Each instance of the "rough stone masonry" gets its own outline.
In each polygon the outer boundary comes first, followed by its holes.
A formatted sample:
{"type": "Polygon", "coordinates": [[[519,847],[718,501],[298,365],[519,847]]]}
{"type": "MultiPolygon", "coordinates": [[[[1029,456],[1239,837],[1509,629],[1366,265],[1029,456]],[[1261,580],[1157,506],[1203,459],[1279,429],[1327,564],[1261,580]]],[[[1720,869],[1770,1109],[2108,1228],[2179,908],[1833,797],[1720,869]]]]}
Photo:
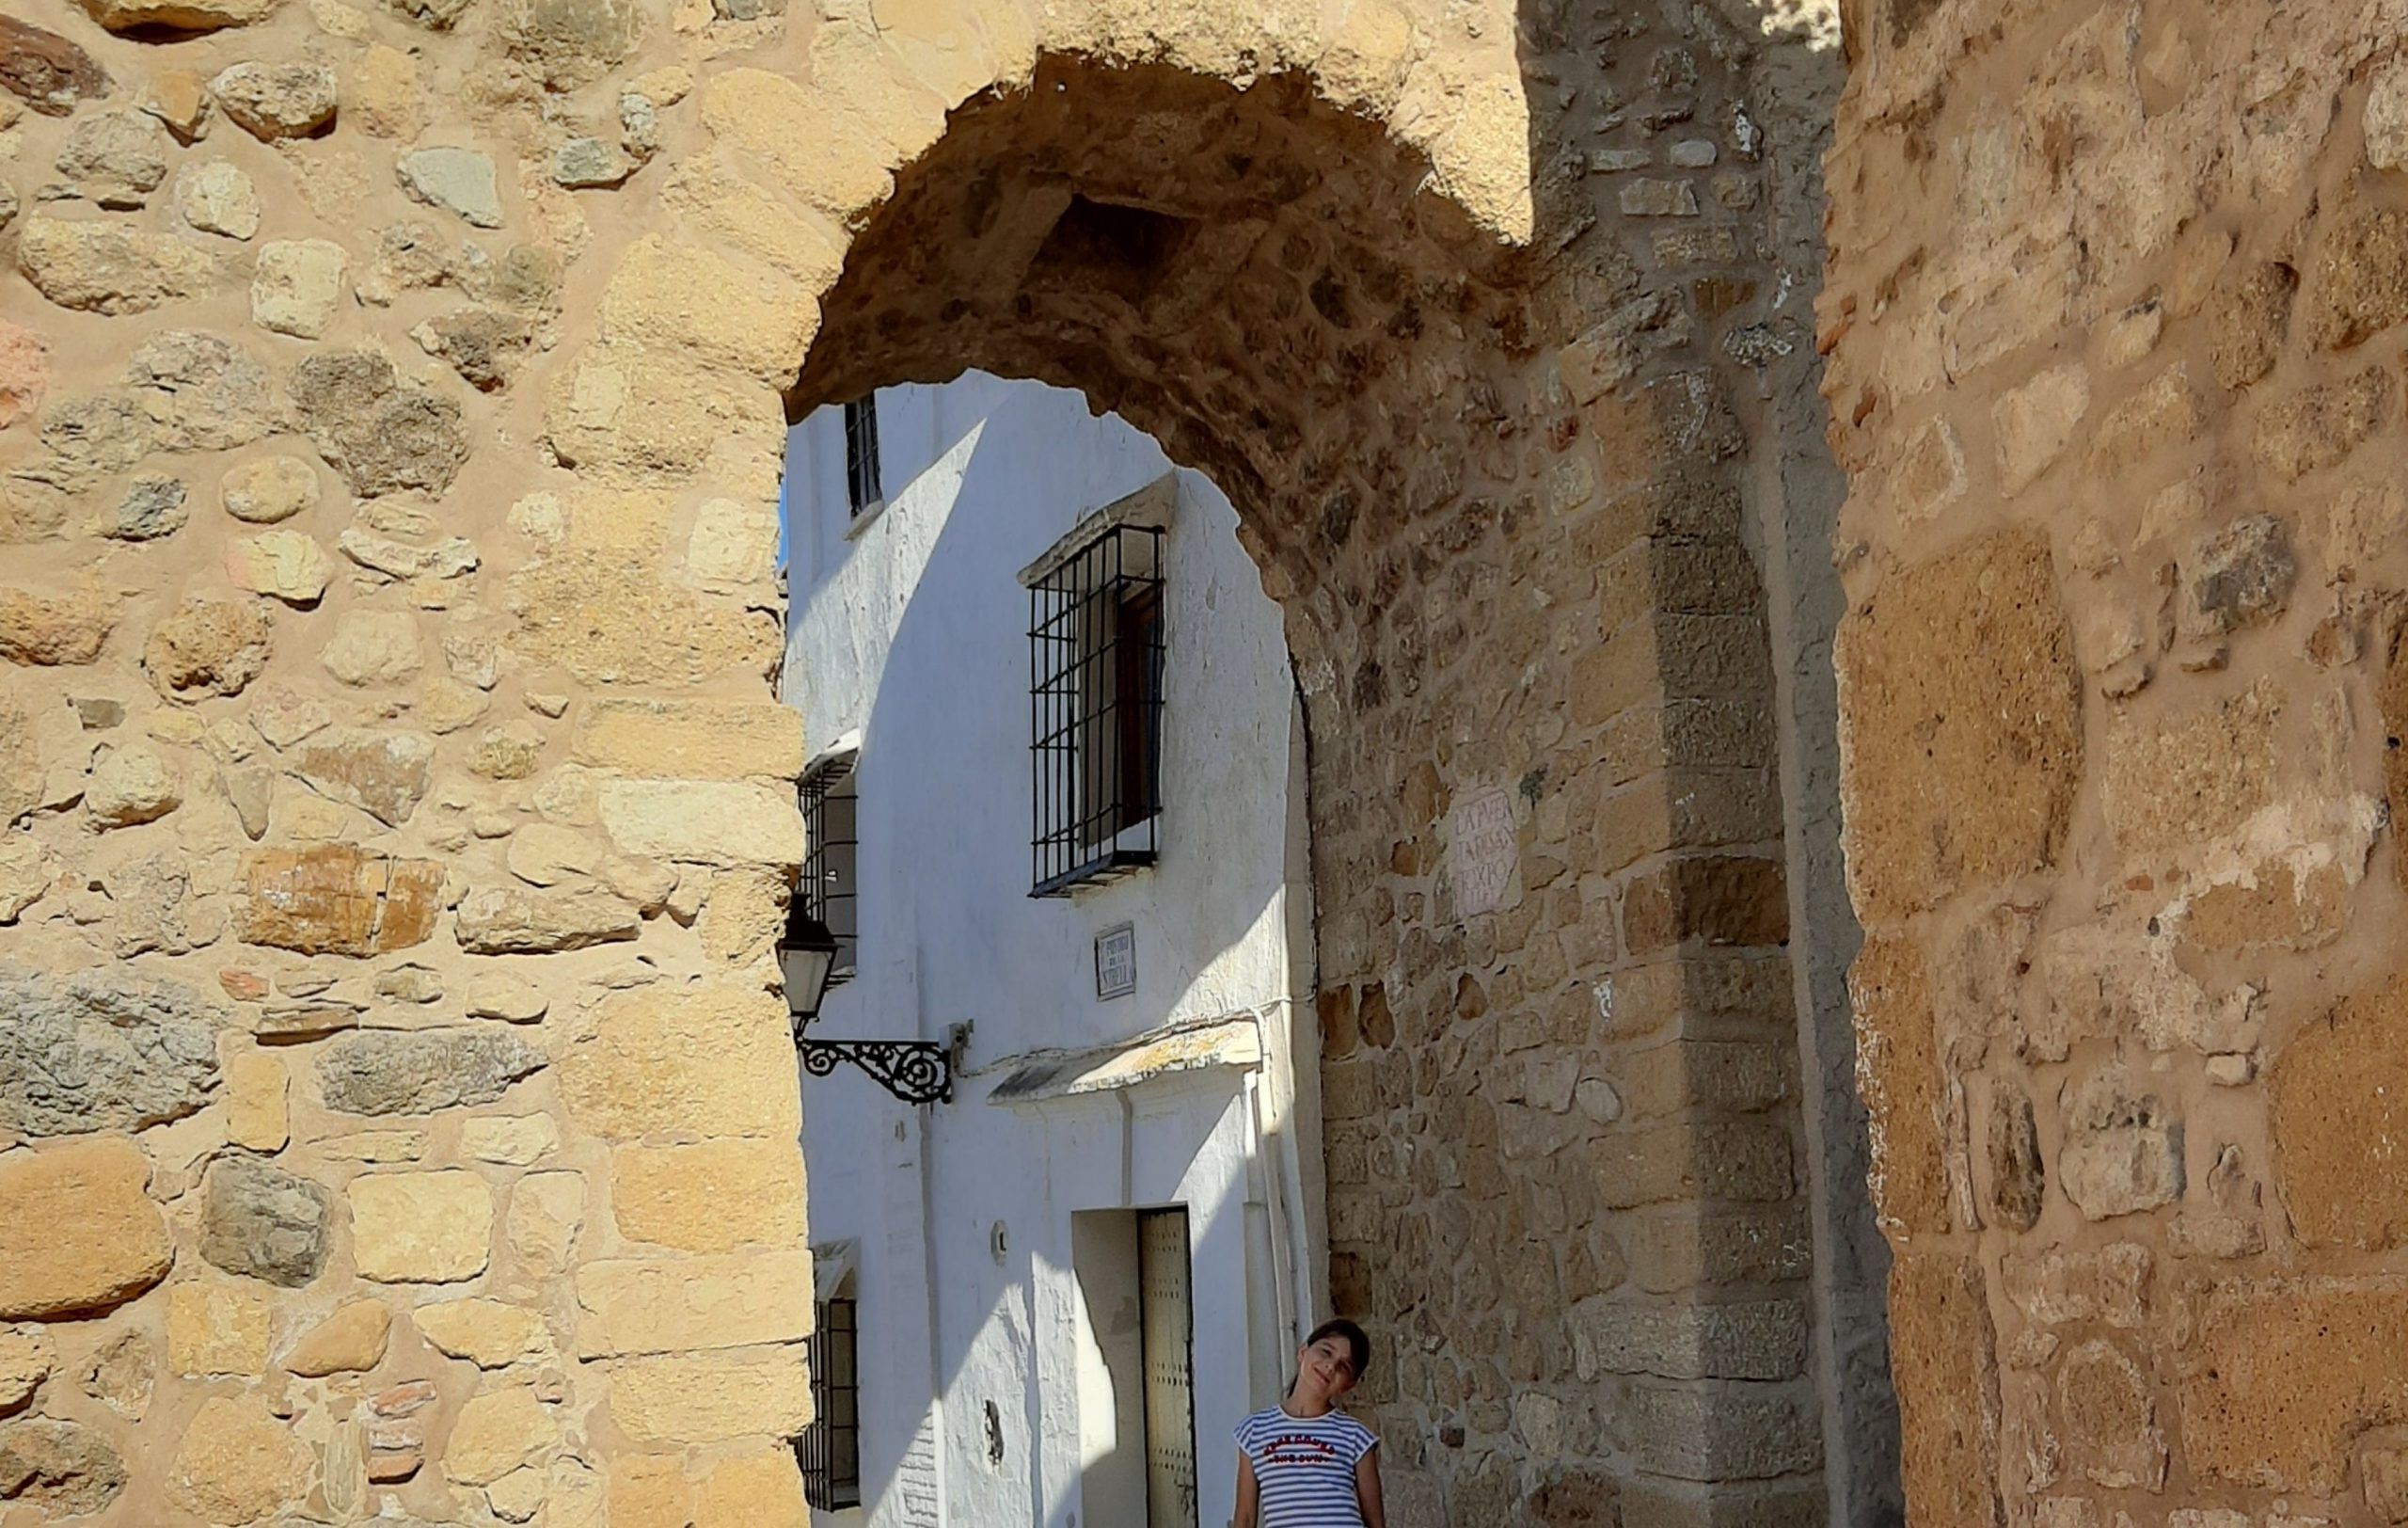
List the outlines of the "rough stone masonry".
{"type": "Polygon", "coordinates": [[[1368,1407],[1387,1438],[1393,1521],[1456,1528],[1896,1520],[1897,1423],[1867,1206],[1904,1253],[1889,1277],[1916,1521],[2177,1528],[2408,1520],[2408,1211],[2390,1181],[2407,1004],[2385,958],[2408,153],[2384,7],[1894,0],[1848,18],[1751,0],[24,0],[0,18],[0,1523],[753,1526],[806,1520],[786,1439],[808,1420],[800,1094],[768,950],[800,854],[804,739],[772,697],[784,419],[862,389],[974,367],[1080,388],[1152,433],[1236,502],[1288,616],[1310,734],[1332,1297],[1383,1345],[1368,1407]]]}

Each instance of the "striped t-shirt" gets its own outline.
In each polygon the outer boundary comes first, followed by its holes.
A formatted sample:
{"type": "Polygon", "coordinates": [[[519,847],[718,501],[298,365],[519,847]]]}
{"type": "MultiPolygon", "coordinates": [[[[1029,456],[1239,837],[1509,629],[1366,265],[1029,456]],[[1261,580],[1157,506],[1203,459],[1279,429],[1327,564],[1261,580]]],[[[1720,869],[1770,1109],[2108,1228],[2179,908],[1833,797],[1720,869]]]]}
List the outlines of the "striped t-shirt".
{"type": "Polygon", "coordinates": [[[1312,1418],[1297,1418],[1275,1406],[1249,1416],[1235,1428],[1236,1441],[1252,1465],[1260,1501],[1259,1528],[1365,1528],[1354,1474],[1358,1461],[1378,1444],[1376,1437],[1361,1424],[1336,1410],[1312,1418]]]}

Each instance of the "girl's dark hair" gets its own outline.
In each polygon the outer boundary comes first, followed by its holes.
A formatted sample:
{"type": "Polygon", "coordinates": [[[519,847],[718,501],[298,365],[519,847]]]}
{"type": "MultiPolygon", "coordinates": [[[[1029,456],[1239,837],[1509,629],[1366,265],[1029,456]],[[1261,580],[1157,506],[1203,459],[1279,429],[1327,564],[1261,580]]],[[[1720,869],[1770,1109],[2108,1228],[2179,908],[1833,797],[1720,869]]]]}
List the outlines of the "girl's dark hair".
{"type": "Polygon", "coordinates": [[[1348,1345],[1350,1362],[1358,1382],[1366,1376],[1370,1360],[1370,1345],[1367,1335],[1357,1324],[1345,1318],[1332,1318],[1314,1328],[1304,1345],[1310,1346],[1328,1337],[1342,1338],[1348,1345]]]}

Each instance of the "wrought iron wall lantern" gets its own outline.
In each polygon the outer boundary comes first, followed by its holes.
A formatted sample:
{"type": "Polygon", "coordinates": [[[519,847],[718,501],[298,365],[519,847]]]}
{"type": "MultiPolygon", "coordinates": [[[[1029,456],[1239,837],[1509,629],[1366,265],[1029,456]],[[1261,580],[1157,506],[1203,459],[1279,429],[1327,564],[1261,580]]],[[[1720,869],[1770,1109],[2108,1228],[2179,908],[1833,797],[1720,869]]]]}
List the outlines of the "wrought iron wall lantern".
{"type": "Polygon", "coordinates": [[[832,1074],[842,1061],[860,1068],[901,1101],[913,1104],[952,1102],[954,1050],[961,1043],[966,1027],[957,1027],[951,1045],[931,1041],[822,1040],[808,1038],[807,1028],[818,1016],[837,951],[837,942],[825,924],[811,916],[798,897],[790,908],[786,930],[778,949],[792,1022],[793,1037],[805,1073],[820,1078],[832,1074]]]}

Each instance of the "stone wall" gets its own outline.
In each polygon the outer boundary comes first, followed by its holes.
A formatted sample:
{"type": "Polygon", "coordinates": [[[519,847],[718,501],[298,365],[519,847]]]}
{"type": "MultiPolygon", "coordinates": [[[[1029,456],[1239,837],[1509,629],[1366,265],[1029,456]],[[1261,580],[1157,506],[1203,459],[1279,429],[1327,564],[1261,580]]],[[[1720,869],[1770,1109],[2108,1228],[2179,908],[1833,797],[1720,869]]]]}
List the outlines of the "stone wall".
{"type": "Polygon", "coordinates": [[[8,1526],[97,1509],[120,1523],[358,1522],[792,1523],[809,1290],[793,1072],[768,949],[800,840],[787,788],[804,746],[771,693],[780,412],[967,365],[1080,386],[1221,483],[1288,617],[1310,721],[1335,1298],[1378,1329],[1371,1385],[1400,1525],[1879,1521],[1883,1424],[1860,1250],[1814,1280],[1814,1236],[1847,1238],[1850,1108],[1826,1088],[1834,1022],[1785,954],[1793,904],[1846,922],[1784,871],[1794,844],[1828,877],[1828,809],[1782,810],[1820,772],[1782,709],[1814,710],[1818,597],[1804,297],[1814,280],[1811,164],[1835,65],[1809,10],[1397,6],[836,5],[823,17],[700,0],[38,0],[0,24],[0,1495],[8,1526]]]}
{"type": "Polygon", "coordinates": [[[1849,16],[1856,57],[1830,164],[1831,275],[1819,310],[1835,451],[1854,479],[1837,546],[1849,602],[1839,645],[1850,883],[1871,934],[1854,972],[1880,1218],[1899,1254],[1891,1298],[1909,1493],[1917,1523],[2215,1528],[2408,1521],[2397,1114],[2402,1093],[2398,850],[2403,501],[2400,322],[2408,316],[2408,89],[2397,5],[1887,3],[1849,16]]]}

